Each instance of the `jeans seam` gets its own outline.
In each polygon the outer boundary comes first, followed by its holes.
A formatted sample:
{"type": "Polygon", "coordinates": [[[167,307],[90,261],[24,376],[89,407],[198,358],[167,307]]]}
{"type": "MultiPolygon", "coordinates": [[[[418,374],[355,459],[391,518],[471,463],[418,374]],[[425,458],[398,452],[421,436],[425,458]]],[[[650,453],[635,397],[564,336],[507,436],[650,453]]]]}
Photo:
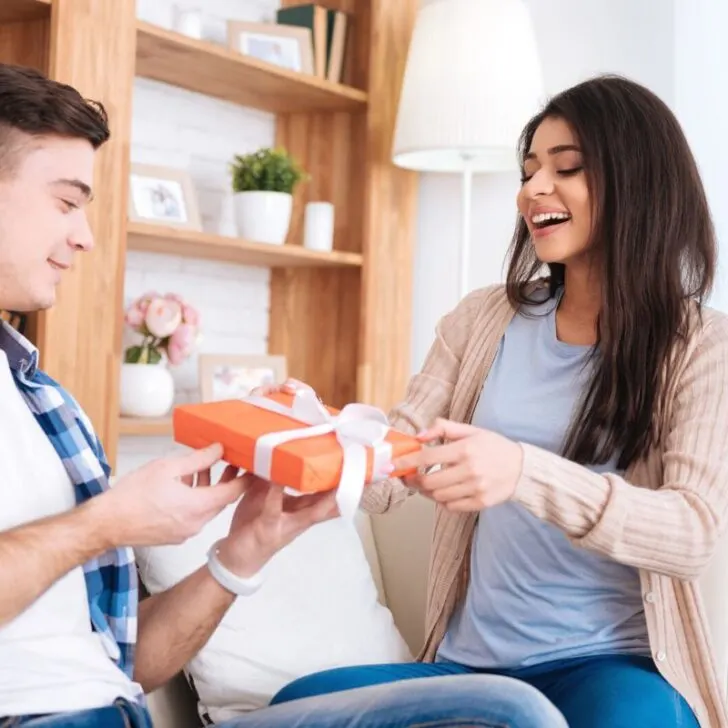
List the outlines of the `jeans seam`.
{"type": "Polygon", "coordinates": [[[132,722],[124,709],[123,705],[117,702],[113,704],[119,711],[123,721],[124,728],[133,728],[132,722]]]}

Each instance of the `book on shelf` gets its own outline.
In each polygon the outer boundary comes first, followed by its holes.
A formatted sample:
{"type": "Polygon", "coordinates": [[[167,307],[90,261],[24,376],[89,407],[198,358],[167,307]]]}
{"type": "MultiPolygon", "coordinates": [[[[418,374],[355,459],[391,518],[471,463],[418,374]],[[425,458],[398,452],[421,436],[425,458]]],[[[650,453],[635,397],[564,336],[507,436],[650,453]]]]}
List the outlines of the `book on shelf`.
{"type": "Polygon", "coordinates": [[[314,72],[317,77],[336,83],[341,83],[346,47],[348,16],[344,12],[331,9],[312,3],[280,8],[276,14],[276,23],[311,29],[313,42],[314,72]]]}

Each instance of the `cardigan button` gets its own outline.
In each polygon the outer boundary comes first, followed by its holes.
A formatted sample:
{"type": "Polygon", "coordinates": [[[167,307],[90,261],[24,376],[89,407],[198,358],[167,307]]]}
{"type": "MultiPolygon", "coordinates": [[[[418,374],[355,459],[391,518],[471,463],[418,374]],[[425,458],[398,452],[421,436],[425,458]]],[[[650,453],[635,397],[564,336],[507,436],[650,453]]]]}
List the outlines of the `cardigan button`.
{"type": "Polygon", "coordinates": [[[650,591],[644,595],[645,602],[652,604],[656,602],[656,598],[654,592],[650,591]]]}
{"type": "Polygon", "coordinates": [[[666,659],[667,655],[664,651],[661,650],[657,652],[656,657],[656,661],[658,662],[662,662],[666,659]]]}

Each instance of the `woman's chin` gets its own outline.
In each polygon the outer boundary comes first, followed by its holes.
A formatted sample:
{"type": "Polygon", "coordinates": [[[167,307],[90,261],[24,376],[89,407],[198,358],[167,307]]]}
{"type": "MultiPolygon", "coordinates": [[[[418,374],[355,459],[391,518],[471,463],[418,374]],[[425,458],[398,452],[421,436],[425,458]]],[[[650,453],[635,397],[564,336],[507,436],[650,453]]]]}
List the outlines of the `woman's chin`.
{"type": "Polygon", "coordinates": [[[576,245],[572,242],[568,240],[564,240],[562,236],[556,235],[552,235],[541,238],[532,238],[532,242],[537,259],[545,264],[554,263],[565,263],[584,252],[584,246],[576,245]]]}

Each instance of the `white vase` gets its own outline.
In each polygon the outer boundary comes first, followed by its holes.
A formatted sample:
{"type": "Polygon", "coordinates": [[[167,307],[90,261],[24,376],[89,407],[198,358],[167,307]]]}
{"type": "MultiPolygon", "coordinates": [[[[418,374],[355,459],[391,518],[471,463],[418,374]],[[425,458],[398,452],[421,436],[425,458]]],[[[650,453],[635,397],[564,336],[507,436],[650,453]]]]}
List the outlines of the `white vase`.
{"type": "Polygon", "coordinates": [[[290,226],[293,196],[287,193],[267,191],[248,191],[234,194],[234,199],[237,230],[240,237],[252,242],[259,242],[280,245],[284,243],[290,226]]]}
{"type": "Polygon", "coordinates": [[[135,364],[123,363],[121,369],[120,394],[120,409],[121,415],[129,417],[162,417],[169,413],[174,400],[174,382],[171,374],[165,364],[135,364]]]}

